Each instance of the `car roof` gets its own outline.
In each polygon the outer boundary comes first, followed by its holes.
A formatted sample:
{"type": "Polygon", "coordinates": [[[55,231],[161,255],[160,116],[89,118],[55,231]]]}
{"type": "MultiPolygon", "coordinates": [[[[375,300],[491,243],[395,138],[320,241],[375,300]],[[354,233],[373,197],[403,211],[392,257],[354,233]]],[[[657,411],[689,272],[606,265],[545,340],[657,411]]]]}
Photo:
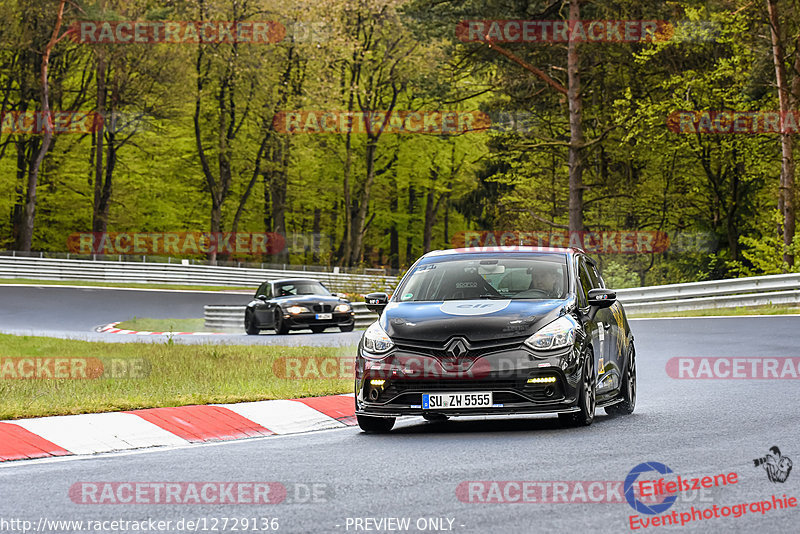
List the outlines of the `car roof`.
{"type": "Polygon", "coordinates": [[[422,256],[422,258],[447,256],[452,256],[464,254],[521,254],[527,253],[562,254],[586,254],[582,249],[574,247],[563,248],[557,247],[523,246],[495,246],[493,247],[466,247],[431,251],[422,256]]]}

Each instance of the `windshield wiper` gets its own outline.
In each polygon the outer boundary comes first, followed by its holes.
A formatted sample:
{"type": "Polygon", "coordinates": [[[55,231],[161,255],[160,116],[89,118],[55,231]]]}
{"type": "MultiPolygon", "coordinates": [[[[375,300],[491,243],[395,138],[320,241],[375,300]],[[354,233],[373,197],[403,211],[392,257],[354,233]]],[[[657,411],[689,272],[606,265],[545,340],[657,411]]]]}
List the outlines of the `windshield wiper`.
{"type": "Polygon", "coordinates": [[[504,300],[507,298],[501,295],[491,294],[483,294],[478,296],[479,299],[500,299],[504,300]]]}

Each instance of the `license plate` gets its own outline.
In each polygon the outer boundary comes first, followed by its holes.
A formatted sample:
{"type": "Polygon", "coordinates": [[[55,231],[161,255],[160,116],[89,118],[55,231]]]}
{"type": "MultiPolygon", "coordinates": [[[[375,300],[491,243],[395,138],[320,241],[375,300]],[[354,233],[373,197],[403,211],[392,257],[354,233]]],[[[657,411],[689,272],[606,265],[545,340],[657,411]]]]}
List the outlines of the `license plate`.
{"type": "Polygon", "coordinates": [[[332,318],[332,313],[319,313],[317,314],[316,315],[316,319],[319,320],[331,320],[332,318]]]}
{"type": "Polygon", "coordinates": [[[493,403],[491,392],[468,392],[463,393],[422,394],[422,409],[453,409],[464,408],[491,407],[493,403]]]}

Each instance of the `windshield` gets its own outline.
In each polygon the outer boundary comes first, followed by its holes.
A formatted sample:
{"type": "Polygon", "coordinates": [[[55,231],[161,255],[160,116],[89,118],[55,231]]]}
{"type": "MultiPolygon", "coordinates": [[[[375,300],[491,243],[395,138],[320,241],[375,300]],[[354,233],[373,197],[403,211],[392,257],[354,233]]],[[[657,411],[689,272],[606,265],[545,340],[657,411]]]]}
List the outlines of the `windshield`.
{"type": "Polygon", "coordinates": [[[318,282],[314,281],[303,281],[299,282],[288,282],[275,285],[275,296],[278,297],[302,295],[330,295],[330,292],[318,282]]]}
{"type": "Polygon", "coordinates": [[[423,264],[415,268],[396,292],[401,302],[482,299],[564,299],[568,289],[566,256],[562,254],[549,254],[537,257],[513,258],[460,259],[423,264]]]}

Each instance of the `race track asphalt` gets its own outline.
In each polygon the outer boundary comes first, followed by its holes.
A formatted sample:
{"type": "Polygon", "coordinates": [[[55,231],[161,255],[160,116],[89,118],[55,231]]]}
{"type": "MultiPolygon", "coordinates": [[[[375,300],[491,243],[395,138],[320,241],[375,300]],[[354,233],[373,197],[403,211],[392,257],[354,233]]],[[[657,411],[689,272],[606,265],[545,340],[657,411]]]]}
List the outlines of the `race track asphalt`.
{"type": "MultiPolygon", "coordinates": [[[[250,294],[194,291],[148,290],[137,289],[20,285],[0,285],[0,333],[34,335],[107,342],[164,342],[165,336],[102,333],[94,331],[97,327],[134,318],[202,318],[204,305],[246,305],[250,300],[250,294]]],[[[264,331],[259,337],[236,333],[217,335],[177,335],[172,337],[174,342],[191,344],[204,343],[227,344],[331,346],[351,346],[358,343],[362,332],[343,333],[331,328],[322,334],[310,335],[310,331],[294,331],[284,336],[273,335],[271,331],[264,331]]]]}

